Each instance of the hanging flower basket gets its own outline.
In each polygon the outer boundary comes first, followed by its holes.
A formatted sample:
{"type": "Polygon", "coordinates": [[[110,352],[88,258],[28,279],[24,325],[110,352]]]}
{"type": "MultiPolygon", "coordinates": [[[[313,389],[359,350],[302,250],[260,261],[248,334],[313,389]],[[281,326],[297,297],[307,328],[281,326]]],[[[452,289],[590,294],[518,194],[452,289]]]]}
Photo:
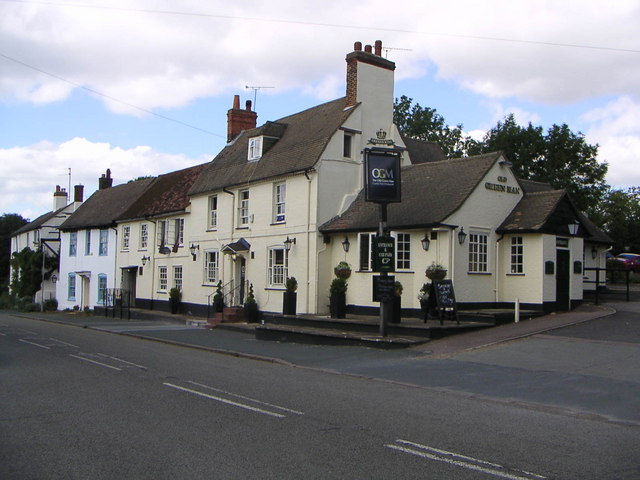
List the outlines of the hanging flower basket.
{"type": "Polygon", "coordinates": [[[447,270],[441,265],[434,262],[426,269],[425,273],[426,277],[433,281],[437,281],[442,280],[446,277],[447,270]]]}
{"type": "Polygon", "coordinates": [[[337,278],[347,279],[350,277],[351,273],[351,269],[350,265],[346,262],[345,261],[341,261],[334,269],[334,273],[337,278]]]}

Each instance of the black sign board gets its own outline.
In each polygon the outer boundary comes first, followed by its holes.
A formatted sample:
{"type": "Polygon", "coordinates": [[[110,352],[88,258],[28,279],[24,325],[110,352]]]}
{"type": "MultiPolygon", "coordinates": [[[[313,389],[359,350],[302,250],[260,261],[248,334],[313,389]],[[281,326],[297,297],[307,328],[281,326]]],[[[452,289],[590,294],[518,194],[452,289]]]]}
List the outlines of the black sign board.
{"type": "Polygon", "coordinates": [[[373,271],[378,272],[395,272],[395,239],[390,236],[386,235],[384,236],[376,236],[372,237],[373,266],[373,271]]]}
{"type": "Polygon", "coordinates": [[[381,302],[383,297],[387,297],[387,300],[391,298],[395,293],[395,276],[373,276],[373,287],[372,302],[381,302]]]}
{"type": "Polygon", "coordinates": [[[435,281],[431,284],[429,296],[427,304],[427,308],[429,312],[437,312],[441,324],[445,318],[458,320],[457,315],[457,308],[452,280],[442,280],[440,281],[435,281]]]}
{"type": "Polygon", "coordinates": [[[400,152],[395,151],[389,151],[365,149],[364,156],[365,174],[365,197],[366,201],[381,203],[401,202],[400,152]]]}

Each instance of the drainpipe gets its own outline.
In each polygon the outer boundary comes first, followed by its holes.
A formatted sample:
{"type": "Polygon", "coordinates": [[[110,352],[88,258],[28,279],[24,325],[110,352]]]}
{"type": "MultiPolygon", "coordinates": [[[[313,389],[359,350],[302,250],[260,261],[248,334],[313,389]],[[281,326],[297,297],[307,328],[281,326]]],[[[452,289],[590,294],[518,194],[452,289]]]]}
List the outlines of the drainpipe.
{"type": "Polygon", "coordinates": [[[494,265],[495,270],[494,291],[494,303],[497,304],[499,296],[499,265],[500,267],[499,258],[499,245],[500,241],[504,238],[504,234],[501,234],[499,238],[497,239],[495,249],[495,267],[494,265]]]}
{"type": "MultiPolygon", "coordinates": [[[[307,195],[307,224],[306,228],[307,238],[307,259],[311,259],[311,237],[310,224],[311,206],[310,202],[311,192],[311,179],[309,176],[309,171],[308,169],[303,172],[308,182],[307,195]]],[[[306,313],[310,313],[312,309],[311,309],[310,286],[311,277],[310,274],[309,265],[307,262],[306,285],[306,292],[307,304],[306,313]]],[[[317,270],[316,272],[316,279],[317,277],[317,270]]],[[[315,307],[313,310],[315,311],[315,307]]]]}

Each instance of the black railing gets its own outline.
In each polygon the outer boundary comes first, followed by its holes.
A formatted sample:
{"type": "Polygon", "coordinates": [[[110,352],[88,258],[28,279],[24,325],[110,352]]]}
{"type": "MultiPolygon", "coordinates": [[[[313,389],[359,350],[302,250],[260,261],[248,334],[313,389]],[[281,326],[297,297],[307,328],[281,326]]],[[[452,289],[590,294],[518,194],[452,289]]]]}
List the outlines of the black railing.
{"type": "Polygon", "coordinates": [[[131,320],[131,291],[119,288],[105,289],[105,297],[104,301],[105,309],[105,316],[108,317],[110,312],[112,317],[116,318],[116,312],[119,312],[119,318],[122,319],[126,313],[127,320],[131,320]]]}
{"type": "Polygon", "coordinates": [[[595,280],[583,280],[583,283],[595,284],[595,304],[598,305],[600,301],[600,295],[605,294],[625,294],[627,303],[630,299],[630,270],[622,268],[611,268],[589,267],[584,267],[584,272],[592,271],[595,272],[595,280]],[[606,281],[613,282],[617,275],[618,279],[622,275],[624,279],[625,289],[619,291],[610,289],[604,290],[608,282],[606,281]],[[604,279],[601,278],[601,272],[604,272],[604,279]]]}

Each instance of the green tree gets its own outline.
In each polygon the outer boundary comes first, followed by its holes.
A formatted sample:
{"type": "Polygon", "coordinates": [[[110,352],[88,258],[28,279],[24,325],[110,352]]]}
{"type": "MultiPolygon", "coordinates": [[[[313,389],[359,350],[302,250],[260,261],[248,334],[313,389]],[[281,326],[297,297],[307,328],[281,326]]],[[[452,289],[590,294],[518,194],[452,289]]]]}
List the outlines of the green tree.
{"type": "Polygon", "coordinates": [[[14,213],[0,215],[0,293],[3,293],[7,291],[9,283],[11,248],[11,234],[21,227],[28,223],[28,220],[19,215],[14,213]]]}
{"type": "Polygon", "coordinates": [[[617,254],[625,251],[636,252],[640,252],[640,187],[633,187],[626,191],[619,189],[610,189],[604,196],[603,201],[599,203],[597,210],[591,219],[603,228],[611,237],[614,241],[613,251],[617,254]]]}
{"type": "Polygon", "coordinates": [[[394,123],[399,129],[401,133],[411,138],[425,141],[429,141],[438,143],[448,158],[455,158],[467,155],[470,148],[475,147],[475,141],[469,136],[463,135],[463,126],[460,124],[453,127],[446,124],[445,119],[434,109],[428,107],[424,108],[417,103],[413,105],[413,100],[404,95],[394,101],[394,123]]]}

